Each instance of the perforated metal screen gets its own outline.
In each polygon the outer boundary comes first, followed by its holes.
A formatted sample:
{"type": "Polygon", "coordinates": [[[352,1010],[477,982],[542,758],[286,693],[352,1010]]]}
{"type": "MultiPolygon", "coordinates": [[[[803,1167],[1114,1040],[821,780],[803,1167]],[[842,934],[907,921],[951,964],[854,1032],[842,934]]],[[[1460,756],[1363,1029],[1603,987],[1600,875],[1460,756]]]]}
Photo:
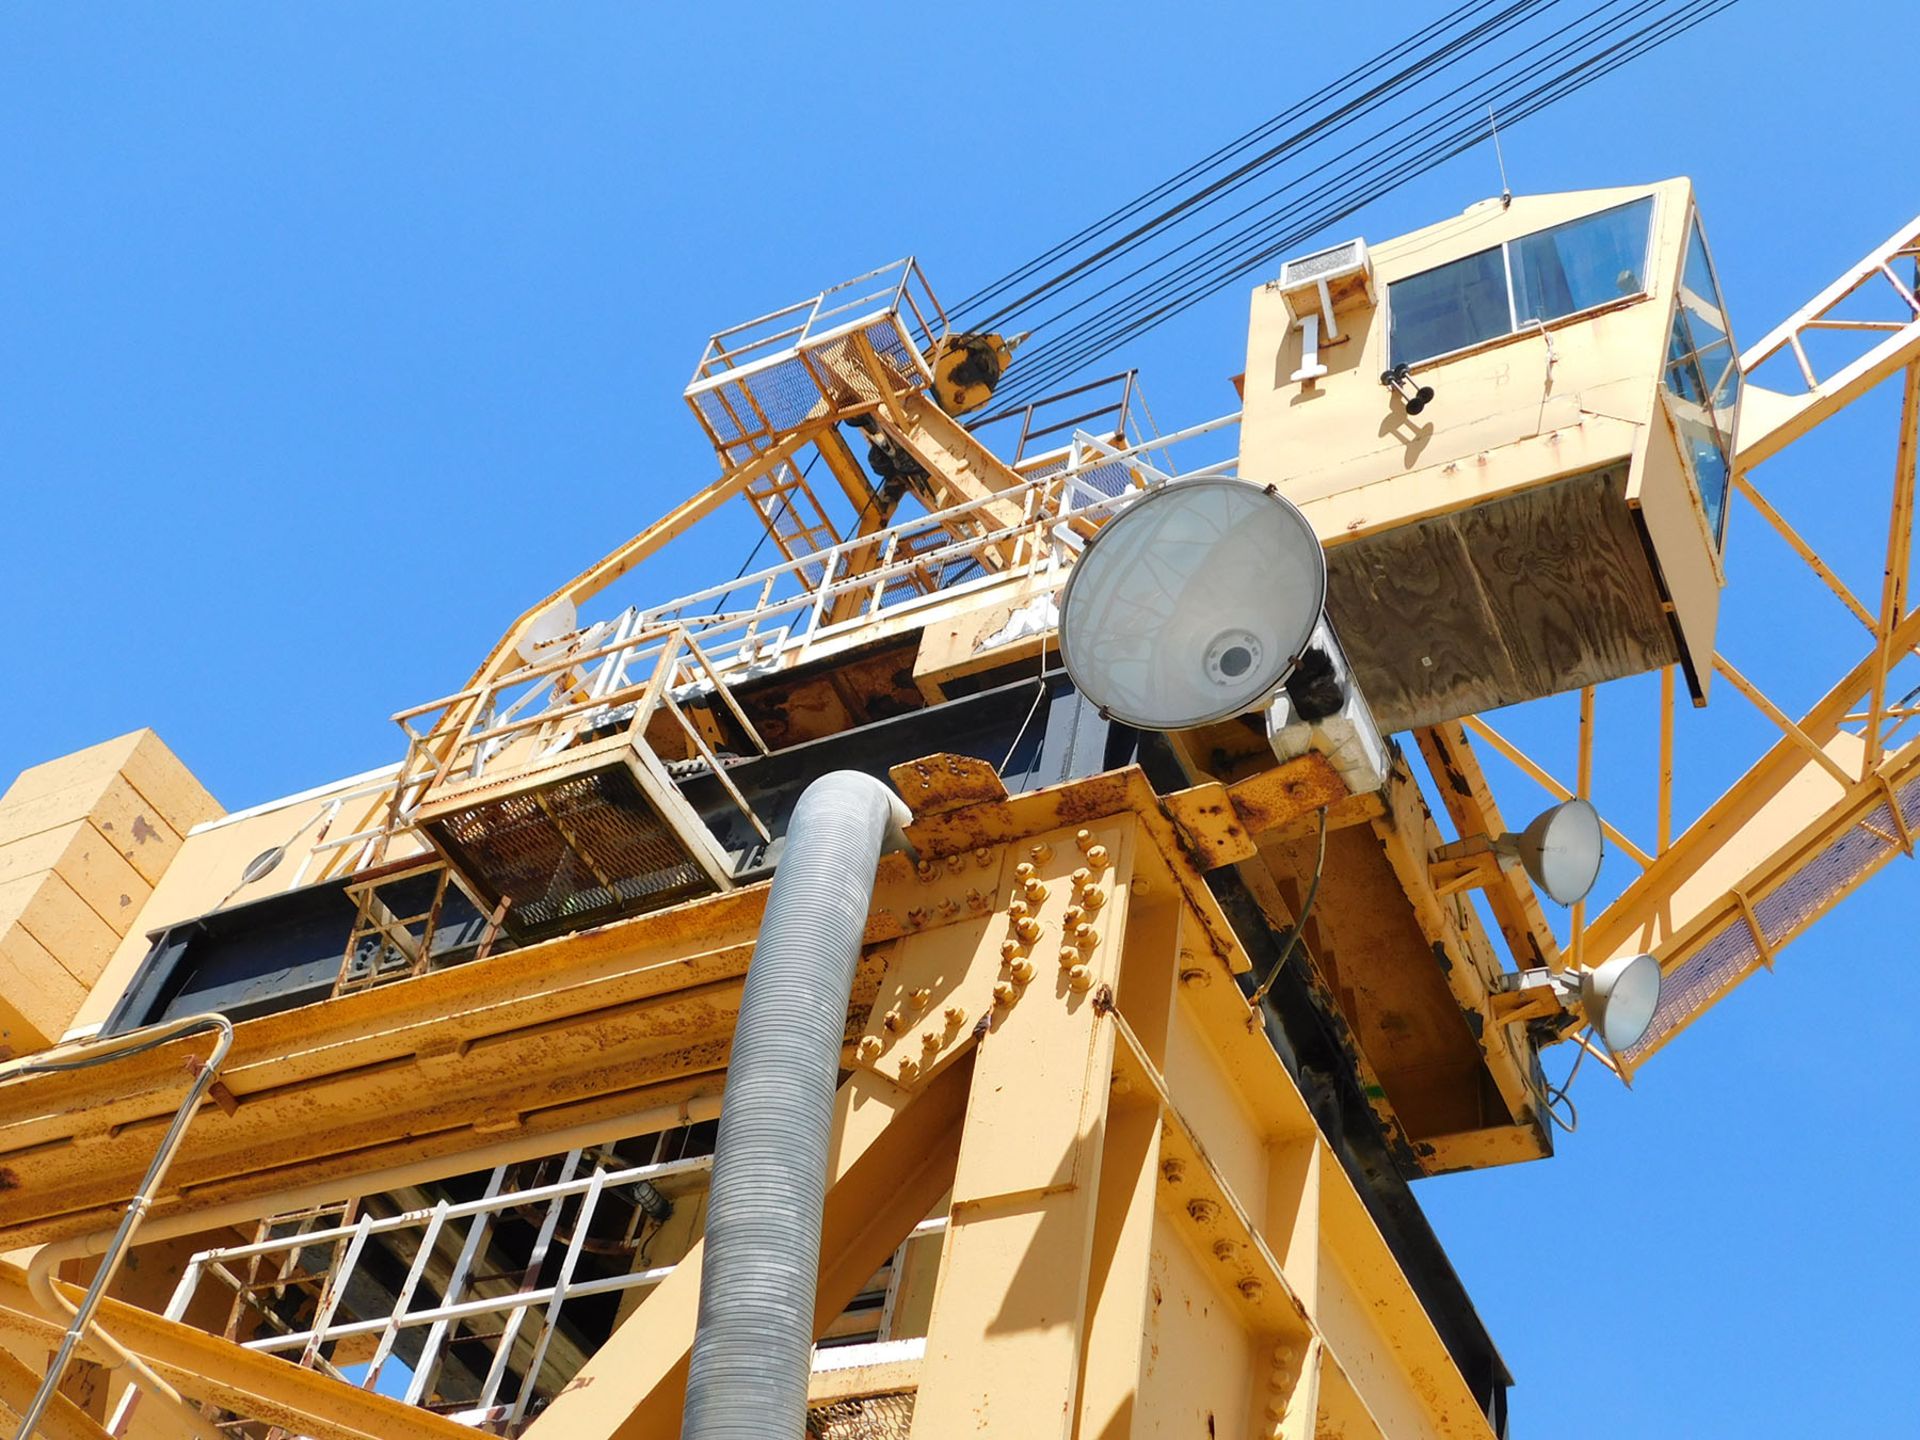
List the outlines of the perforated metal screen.
{"type": "Polygon", "coordinates": [[[518,938],[528,939],[596,924],[616,915],[657,908],[713,888],[671,828],[649,805],[625,763],[615,761],[602,768],[478,800],[471,808],[428,822],[437,842],[469,881],[493,897],[510,900],[505,923],[518,938]]]}
{"type": "Polygon", "coordinates": [[[807,1414],[806,1433],[810,1440],[908,1440],[916,1395],[911,1391],[873,1396],[852,1398],[811,1407],[807,1414]]]}
{"type": "MultiPolygon", "coordinates": [[[[756,446],[791,431],[823,409],[829,391],[835,406],[876,401],[880,392],[856,352],[851,335],[793,352],[774,363],[724,377],[715,384],[689,390],[688,397],[713,435],[717,448],[736,463],[747,461],[756,446]]],[[[894,315],[888,313],[865,325],[861,330],[882,363],[904,378],[918,373],[917,365],[894,315]]]]}
{"type": "MultiPolygon", "coordinates": [[[[1770,949],[1781,949],[1860,882],[1901,851],[1898,825],[1889,806],[1884,802],[1796,868],[1752,904],[1753,915],[1770,949]]],[[[1736,908],[1723,925],[1680,964],[1664,974],[1659,1007],[1645,1039],[1618,1057],[1630,1071],[1681,1029],[1764,963],[1760,947],[1744,916],[1736,908]]],[[[1896,791],[1902,815],[1911,818],[1920,806],[1920,778],[1896,791]]]]}

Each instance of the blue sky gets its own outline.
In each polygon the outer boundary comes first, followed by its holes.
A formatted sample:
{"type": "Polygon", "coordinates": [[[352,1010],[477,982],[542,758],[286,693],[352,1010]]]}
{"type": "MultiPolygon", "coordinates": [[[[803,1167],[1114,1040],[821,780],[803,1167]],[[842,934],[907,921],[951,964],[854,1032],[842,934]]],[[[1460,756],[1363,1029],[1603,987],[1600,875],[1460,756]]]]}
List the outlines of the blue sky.
{"type": "MultiPolygon", "coordinates": [[[[910,252],[946,295],[965,294],[1437,13],[1427,5],[743,7],[314,4],[7,8],[0,16],[0,552],[14,660],[1,679],[0,773],[151,724],[231,808],[398,758],[391,712],[454,688],[518,610],[711,477],[714,463],[679,396],[708,333],[910,252]]],[[[1517,1435],[1912,1434],[1916,1240],[1905,1221],[1914,1184],[1912,873],[1896,868],[1648,1068],[1631,1095],[1588,1070],[1576,1091],[1584,1123],[1552,1162],[1426,1184],[1422,1194],[1517,1375],[1517,1435]]],[[[1750,342],[1920,207],[1912,162],[1911,13],[1894,5],[1747,4],[1503,137],[1513,188],[1549,191],[1693,175],[1738,336],[1750,342]]],[[[1878,591],[1876,514],[1892,471],[1893,406],[1884,394],[1762,471],[1763,482],[1869,597],[1878,591]]],[[[1801,613],[1780,549],[1735,513],[1724,649],[1768,683],[1806,684],[1859,636],[1801,613]]],[[[1129,350],[1163,424],[1227,410],[1244,343],[1245,288],[1234,287],[1129,350]]],[[[1452,213],[1499,187],[1485,147],[1429,172],[1324,238],[1387,237],[1452,213]]],[[[1765,732],[1724,693],[1681,737],[1702,758],[1682,784],[1704,799],[1765,732]]],[[[733,521],[676,550],[649,578],[661,599],[733,572],[752,537],[733,521]]],[[[1602,707],[1623,717],[1622,773],[1636,741],[1630,691],[1602,707]]],[[[1652,828],[1644,796],[1609,811],[1637,834],[1652,828]]]]}

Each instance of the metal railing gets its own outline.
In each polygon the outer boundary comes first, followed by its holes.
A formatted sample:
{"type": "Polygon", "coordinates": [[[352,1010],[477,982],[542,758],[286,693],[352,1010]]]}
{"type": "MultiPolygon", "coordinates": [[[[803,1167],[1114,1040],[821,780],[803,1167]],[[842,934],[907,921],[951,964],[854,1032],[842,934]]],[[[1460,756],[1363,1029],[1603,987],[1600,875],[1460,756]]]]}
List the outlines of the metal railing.
{"type": "MultiPolygon", "coordinates": [[[[254,1243],[206,1250],[191,1256],[164,1314],[171,1320],[183,1318],[207,1281],[223,1286],[266,1333],[238,1343],[251,1350],[284,1356],[364,1389],[375,1389],[401,1343],[403,1331],[426,1329],[405,1390],[406,1403],[448,1410],[461,1422],[511,1433],[526,1422],[536,1401],[572,1377],[550,1372],[551,1345],[569,1300],[651,1289],[672,1274],[676,1264],[647,1265],[644,1246],[635,1245],[636,1268],[626,1273],[580,1278],[580,1259],[590,1250],[589,1235],[606,1196],[660,1183],[697,1190],[713,1159],[705,1155],[610,1170],[598,1163],[584,1171],[582,1149],[562,1157],[557,1182],[508,1190],[511,1166],[494,1168],[481,1197],[320,1228],[301,1227],[254,1243]],[[346,1296],[380,1293],[378,1285],[355,1285],[380,1243],[398,1252],[411,1245],[413,1257],[384,1314],[351,1315],[346,1296]],[[310,1321],[296,1330],[261,1296],[277,1288],[300,1274],[303,1251],[331,1251],[318,1285],[310,1321]],[[463,1327],[489,1347],[476,1395],[437,1400],[449,1347],[463,1327]],[[509,1272],[489,1271],[495,1223],[506,1214],[538,1224],[523,1266],[517,1253],[509,1272]],[[367,1358],[343,1367],[333,1363],[342,1341],[367,1358]],[[559,1262],[550,1284],[537,1283],[559,1246],[559,1262]],[[428,1276],[437,1256],[449,1266],[438,1285],[428,1276]],[[415,1307],[422,1293],[436,1297],[415,1307]]],[[[821,1368],[836,1368],[895,1340],[892,1316],[907,1248],[943,1234],[947,1221],[938,1216],[918,1224],[877,1277],[882,1287],[870,1297],[874,1326],[845,1336],[845,1349],[822,1348],[821,1368]]]]}
{"type": "Polygon", "coordinates": [[[813,297],[711,335],[689,384],[689,392],[706,388],[721,378],[773,362],[815,344],[864,329],[879,318],[904,311],[912,317],[906,336],[922,353],[945,337],[948,321],[914,257],[909,256],[831,287],[813,297]]]}
{"type": "Polygon", "coordinates": [[[664,709],[678,720],[692,750],[731,791],[718,755],[679,707],[693,696],[715,695],[756,750],[767,749],[731,693],[732,683],[802,664],[826,647],[848,643],[921,610],[1018,577],[1064,582],[1066,569],[1095,528],[1145,490],[1171,478],[1146,458],[1171,443],[1229,427],[1236,414],[1134,447],[1087,435],[1076,436],[1064,466],[1011,487],[647,609],[632,608],[547,643],[538,658],[470,689],[410,708],[395,717],[409,736],[409,760],[394,782],[394,814],[405,817],[419,798],[456,778],[478,779],[502,762],[524,769],[562,753],[584,731],[604,732],[616,724],[642,735],[655,712],[664,709]],[[1010,507],[1020,518],[1001,523],[1010,507]]]}
{"type": "MultiPolygon", "coordinates": [[[[694,697],[715,697],[755,752],[768,749],[732,693],[734,684],[795,667],[976,591],[1024,579],[1057,589],[1089,535],[1144,491],[1170,480],[1170,447],[1232,431],[1241,417],[1235,413],[1129,446],[1081,431],[1070,440],[1061,463],[1008,488],[647,608],[632,607],[539,646],[531,659],[477,686],[408,708],[393,717],[407,735],[408,753],[400,768],[328,799],[292,885],[333,878],[394,858],[393,842],[411,831],[424,799],[447,785],[535,767],[559,757],[584,734],[604,735],[623,727],[639,744],[657,713],[670,715],[685,738],[686,757],[703,762],[750,820],[758,823],[709,740],[681,708],[694,697]]],[[[1232,461],[1187,471],[1182,478],[1229,473],[1232,461]]]]}

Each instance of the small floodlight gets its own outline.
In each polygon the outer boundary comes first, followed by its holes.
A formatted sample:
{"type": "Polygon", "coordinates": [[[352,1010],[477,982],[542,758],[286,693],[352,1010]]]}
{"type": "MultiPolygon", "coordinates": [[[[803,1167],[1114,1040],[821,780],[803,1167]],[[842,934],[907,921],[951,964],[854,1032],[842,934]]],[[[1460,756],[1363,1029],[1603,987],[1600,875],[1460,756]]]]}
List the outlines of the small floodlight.
{"type": "Polygon", "coordinates": [[[1587,800],[1575,798],[1552,807],[1535,818],[1521,833],[1469,837],[1437,847],[1431,859],[1455,867],[1441,880],[1449,889],[1490,884],[1497,872],[1484,863],[1490,855],[1503,862],[1518,862],[1541,891],[1558,904],[1572,906],[1585,898],[1597,880],[1604,854],[1603,828],[1597,811],[1587,800]]]}
{"type": "Polygon", "coordinates": [[[1597,810],[1587,800],[1576,798],[1552,807],[1538,816],[1518,835],[1506,835],[1495,841],[1496,849],[1518,858],[1534,883],[1556,903],[1570,906],[1585,898],[1597,880],[1604,854],[1602,826],[1597,810]]]}
{"type": "Polygon", "coordinates": [[[1651,954],[1640,954],[1612,959],[1599,966],[1579,971],[1579,1005],[1589,1023],[1610,1051],[1617,1053],[1638,1044],[1649,1030],[1659,1003],[1662,977],[1660,964],[1651,954]]]}
{"type": "MultiPolygon", "coordinates": [[[[1641,1042],[1649,1031],[1659,1004],[1663,976],[1658,961],[1648,953],[1613,958],[1596,967],[1553,972],[1540,968],[1504,975],[1498,988],[1503,992],[1523,995],[1551,994],[1553,1013],[1564,1010],[1577,1012],[1613,1053],[1629,1049],[1641,1042]]],[[[1542,1018],[1538,1006],[1522,1003],[1511,1010],[1512,1019],[1542,1018]]]]}
{"type": "Polygon", "coordinates": [[[1382,372],[1381,383],[1401,395],[1408,416],[1418,416],[1434,398],[1435,392],[1431,385],[1415,385],[1408,364],[1402,363],[1382,372]]]}
{"type": "Polygon", "coordinates": [[[1059,640],[1063,661],[1076,687],[1109,716],[1146,730],[1180,730],[1221,720],[1257,707],[1285,684],[1321,621],[1328,579],[1324,552],[1306,517],[1274,489],[1235,479],[1205,478],[1170,482],[1133,502],[1092,536],[1074,565],[1060,603],[1059,640]]]}

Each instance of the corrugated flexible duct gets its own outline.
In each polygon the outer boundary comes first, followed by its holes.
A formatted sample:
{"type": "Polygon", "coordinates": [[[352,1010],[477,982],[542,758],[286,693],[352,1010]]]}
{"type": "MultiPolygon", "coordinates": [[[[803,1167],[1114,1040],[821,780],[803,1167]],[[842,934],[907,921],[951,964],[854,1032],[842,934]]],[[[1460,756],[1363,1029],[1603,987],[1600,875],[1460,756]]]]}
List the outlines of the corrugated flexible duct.
{"type": "Polygon", "coordinates": [[[795,807],[749,969],[726,1080],[708,1208],[699,1308],[681,1431],[682,1440],[760,1440],[804,1434],[829,1142],[846,1016],[881,849],[912,817],[903,802],[878,780],[859,772],[837,771],[810,783],[795,807]]]}

